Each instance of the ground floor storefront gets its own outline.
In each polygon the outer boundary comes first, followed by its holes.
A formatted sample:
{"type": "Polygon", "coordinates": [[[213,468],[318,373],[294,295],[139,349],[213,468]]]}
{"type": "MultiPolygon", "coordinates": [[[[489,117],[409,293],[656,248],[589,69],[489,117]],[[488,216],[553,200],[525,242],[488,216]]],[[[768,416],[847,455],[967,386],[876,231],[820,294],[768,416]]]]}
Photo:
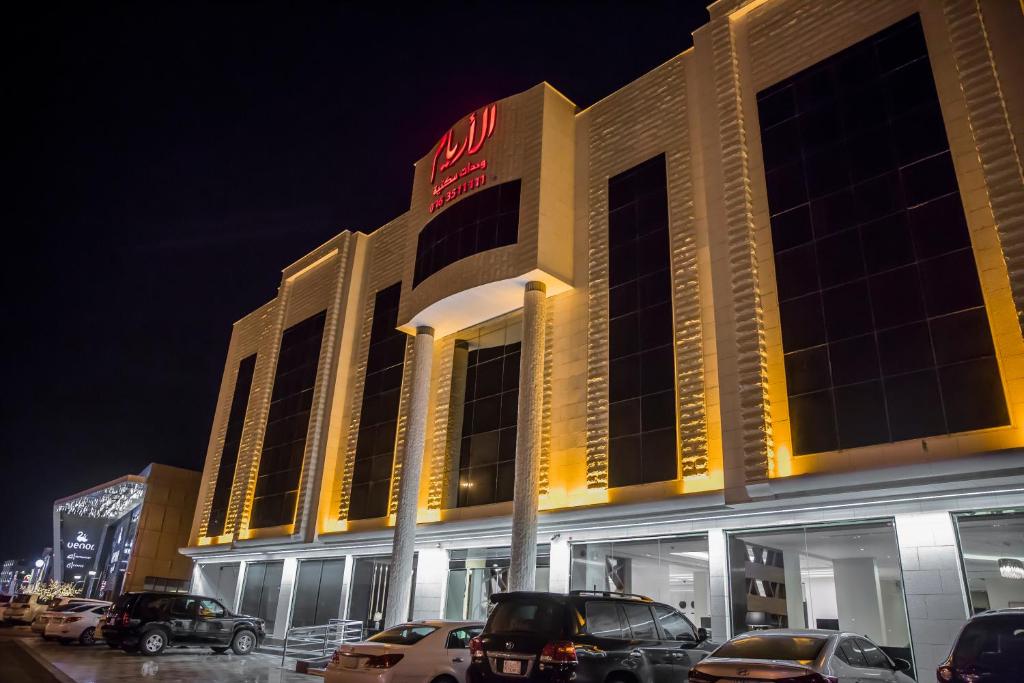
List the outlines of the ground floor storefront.
{"type": "MultiPolygon", "coordinates": [[[[914,661],[921,681],[945,654],[969,613],[1024,604],[1024,455],[1003,456],[909,472],[890,471],[857,479],[817,479],[814,490],[797,482],[774,482],[770,494],[728,506],[715,494],[679,501],[575,510],[544,515],[538,540],[537,589],[554,591],[590,590],[638,593],[676,607],[719,641],[748,630],[785,626],[836,629],[866,634],[894,656],[914,661]]],[[[191,590],[216,596],[232,608],[267,619],[269,632],[281,638],[289,627],[326,623],[330,617],[358,621],[368,630],[380,629],[388,595],[390,539],[387,534],[350,534],[333,542],[210,550],[196,559],[191,590]]],[[[410,618],[484,619],[490,595],[507,588],[509,556],[508,519],[422,527],[418,538],[410,618]]]]}

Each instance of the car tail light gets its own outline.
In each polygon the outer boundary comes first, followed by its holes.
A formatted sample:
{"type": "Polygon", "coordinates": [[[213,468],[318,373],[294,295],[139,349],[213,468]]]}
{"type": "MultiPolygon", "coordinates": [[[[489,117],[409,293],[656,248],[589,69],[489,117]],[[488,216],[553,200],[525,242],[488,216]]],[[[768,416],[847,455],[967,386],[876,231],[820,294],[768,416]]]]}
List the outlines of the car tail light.
{"type": "Polygon", "coordinates": [[[71,623],[79,621],[83,618],[81,617],[76,616],[74,617],[65,617],[62,621],[62,623],[71,623]]]}
{"type": "Polygon", "coordinates": [[[824,676],[815,672],[803,675],[779,679],[775,679],[775,683],[839,683],[839,679],[831,676],[824,676]]]}
{"type": "Polygon", "coordinates": [[[469,645],[470,652],[473,659],[482,659],[484,656],[483,640],[479,637],[475,637],[470,640],[469,645]]]}
{"type": "Polygon", "coordinates": [[[405,656],[401,654],[388,654],[386,655],[372,656],[368,657],[365,664],[366,668],[377,669],[385,669],[393,667],[396,664],[405,656]]]}
{"type": "Polygon", "coordinates": [[[130,619],[129,614],[126,612],[122,614],[121,618],[121,622],[122,626],[128,626],[129,624],[130,619]]]}
{"type": "Polygon", "coordinates": [[[936,673],[937,677],[937,680],[943,683],[954,681],[956,677],[955,672],[951,666],[947,665],[943,665],[938,668],[936,673]]]}
{"type": "Polygon", "coordinates": [[[332,654],[331,659],[331,663],[334,664],[338,664],[340,660],[340,652],[339,650],[335,650],[332,654]]]}
{"type": "Polygon", "coordinates": [[[540,662],[546,664],[577,664],[577,659],[575,647],[571,641],[553,641],[546,644],[543,649],[540,656],[540,662]]]}

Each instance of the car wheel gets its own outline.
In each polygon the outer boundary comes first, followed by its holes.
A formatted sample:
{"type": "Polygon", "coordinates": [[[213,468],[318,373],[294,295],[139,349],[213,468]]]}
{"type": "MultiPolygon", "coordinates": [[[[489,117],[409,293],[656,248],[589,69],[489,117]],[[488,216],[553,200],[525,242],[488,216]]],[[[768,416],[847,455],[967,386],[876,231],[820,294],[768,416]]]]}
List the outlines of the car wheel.
{"type": "Polygon", "coordinates": [[[165,648],[167,644],[167,636],[162,630],[151,630],[142,634],[139,645],[139,649],[142,654],[148,656],[152,656],[159,655],[165,648]]]}
{"type": "Polygon", "coordinates": [[[217,653],[218,654],[222,654],[226,652],[229,648],[230,647],[217,646],[219,647],[212,647],[213,652],[217,653]]]}
{"type": "Polygon", "coordinates": [[[256,638],[254,633],[246,628],[238,631],[235,635],[230,646],[233,652],[238,655],[245,655],[250,654],[256,644],[256,638]]]}
{"type": "Polygon", "coordinates": [[[446,675],[442,675],[434,679],[430,683],[457,683],[456,679],[450,676],[446,675]]]}
{"type": "Polygon", "coordinates": [[[120,644],[109,642],[104,643],[111,649],[121,649],[121,648],[120,644]]]}
{"type": "Polygon", "coordinates": [[[90,646],[95,644],[95,631],[94,627],[89,627],[83,631],[79,638],[79,643],[83,645],[88,645],[90,646]]]}

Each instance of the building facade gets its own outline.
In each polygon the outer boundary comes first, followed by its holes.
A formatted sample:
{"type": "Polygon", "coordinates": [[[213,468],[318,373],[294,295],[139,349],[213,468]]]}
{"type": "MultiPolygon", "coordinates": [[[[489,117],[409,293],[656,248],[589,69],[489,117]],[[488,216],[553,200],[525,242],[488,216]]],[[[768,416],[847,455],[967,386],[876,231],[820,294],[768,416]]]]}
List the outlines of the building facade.
{"type": "Polygon", "coordinates": [[[146,590],[188,591],[191,575],[191,561],[177,551],[188,540],[200,482],[199,472],[153,463],[137,475],[127,475],[55,501],[53,509],[54,547],[54,579],[79,585],[83,596],[113,601],[124,592],[146,590]]]}
{"type": "Polygon", "coordinates": [[[193,587],[266,619],[273,634],[340,616],[377,628],[406,612],[416,617],[482,618],[490,593],[514,587],[638,591],[677,606],[720,639],[751,629],[782,625],[848,629],[866,634],[925,673],[942,658],[970,611],[1024,603],[1024,397],[1024,189],[1019,142],[1024,134],[1024,62],[1017,39],[1024,26],[1017,3],[952,0],[718,0],[687,51],[584,110],[545,83],[466,114],[416,164],[409,211],[368,234],[345,231],[284,270],[277,297],[234,324],[187,556],[195,560],[193,587]]]}

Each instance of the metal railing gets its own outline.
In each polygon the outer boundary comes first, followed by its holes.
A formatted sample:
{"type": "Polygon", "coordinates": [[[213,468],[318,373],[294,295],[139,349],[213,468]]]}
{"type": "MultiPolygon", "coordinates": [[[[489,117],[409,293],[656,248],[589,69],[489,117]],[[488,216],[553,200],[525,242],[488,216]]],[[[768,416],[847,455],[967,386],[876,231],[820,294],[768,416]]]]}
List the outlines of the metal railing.
{"type": "Polygon", "coordinates": [[[310,626],[294,627],[287,630],[282,647],[282,667],[287,657],[299,658],[324,657],[333,652],[340,644],[361,641],[363,633],[363,625],[361,621],[334,619],[330,619],[328,623],[310,626]]]}

